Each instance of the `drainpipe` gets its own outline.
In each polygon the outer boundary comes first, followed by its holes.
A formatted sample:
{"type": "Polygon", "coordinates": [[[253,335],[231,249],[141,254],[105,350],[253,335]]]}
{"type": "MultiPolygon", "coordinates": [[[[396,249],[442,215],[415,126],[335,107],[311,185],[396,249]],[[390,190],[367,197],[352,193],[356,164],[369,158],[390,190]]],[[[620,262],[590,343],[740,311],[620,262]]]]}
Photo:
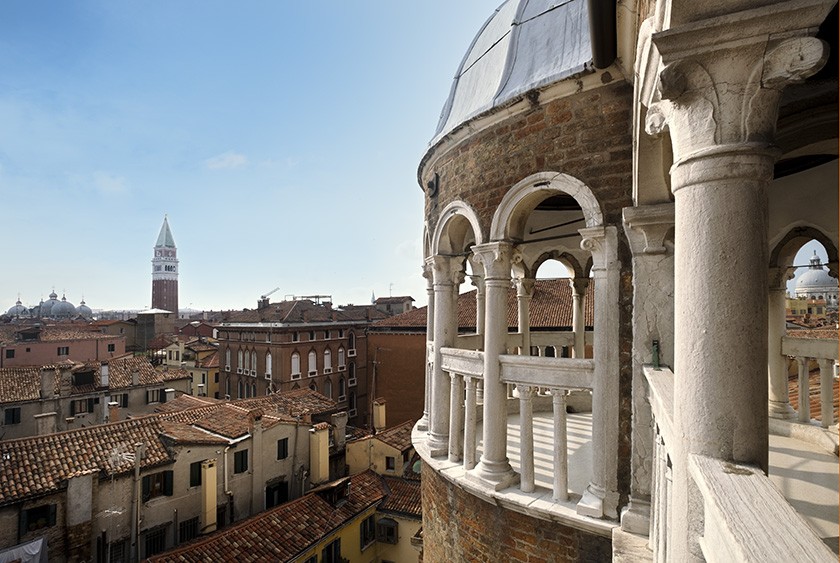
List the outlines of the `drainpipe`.
{"type": "Polygon", "coordinates": [[[132,522],[131,531],[131,551],[130,556],[131,560],[135,562],[140,560],[138,537],[138,533],[140,517],[140,492],[139,488],[140,478],[140,466],[145,447],[144,443],[139,442],[134,444],[134,484],[131,505],[132,522]]]}
{"type": "MultiPolygon", "coordinates": [[[[229,522],[233,522],[232,498],[232,494],[229,488],[228,461],[228,452],[231,446],[229,445],[225,447],[223,454],[223,474],[224,492],[227,498],[228,512],[230,512],[230,518],[229,522]]],[[[218,521],[217,523],[217,530],[218,528],[218,521]]]]}
{"type": "Polygon", "coordinates": [[[587,4],[589,15],[590,39],[594,66],[599,69],[603,69],[611,65],[615,60],[617,55],[616,20],[616,0],[587,0],[587,4]]]}

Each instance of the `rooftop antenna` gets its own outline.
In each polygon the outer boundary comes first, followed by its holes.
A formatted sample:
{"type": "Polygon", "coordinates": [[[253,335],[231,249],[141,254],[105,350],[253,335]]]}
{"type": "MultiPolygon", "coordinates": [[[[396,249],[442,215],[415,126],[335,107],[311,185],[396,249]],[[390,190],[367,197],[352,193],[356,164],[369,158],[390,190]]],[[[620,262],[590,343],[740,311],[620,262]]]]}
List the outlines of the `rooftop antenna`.
{"type": "Polygon", "coordinates": [[[392,297],[392,293],[393,283],[389,283],[389,297],[392,297]]]}

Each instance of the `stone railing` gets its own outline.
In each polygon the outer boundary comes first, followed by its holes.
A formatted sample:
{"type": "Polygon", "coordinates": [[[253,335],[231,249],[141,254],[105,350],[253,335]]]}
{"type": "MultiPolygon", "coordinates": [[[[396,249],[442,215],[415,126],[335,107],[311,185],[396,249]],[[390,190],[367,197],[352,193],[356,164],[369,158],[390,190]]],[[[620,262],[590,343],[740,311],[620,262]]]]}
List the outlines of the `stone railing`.
{"type": "MultiPolygon", "coordinates": [[[[689,455],[688,470],[702,497],[702,515],[697,520],[703,522],[703,535],[697,539],[707,562],[743,561],[748,562],[781,561],[836,561],[836,557],[805,522],[760,469],[698,455],[689,455]],[[784,533],[780,533],[776,523],[784,523],[784,533]]],[[[668,368],[656,369],[645,365],[644,374],[648,384],[649,399],[654,420],[655,450],[652,471],[653,476],[649,541],[655,563],[668,561],[668,529],[672,466],[683,461],[673,457],[675,440],[673,419],[674,399],[674,375],[668,368]]]]}
{"type": "MultiPolygon", "coordinates": [[[[547,358],[513,355],[501,355],[501,382],[514,387],[517,391],[520,433],[520,490],[528,493],[535,491],[534,474],[533,403],[535,395],[552,396],[552,404],[554,437],[553,500],[568,500],[567,432],[566,421],[566,395],[570,389],[592,389],[594,361],[590,359],[571,359],[547,358]]],[[[442,369],[451,377],[449,456],[450,461],[461,461],[465,470],[473,469],[477,462],[477,429],[479,420],[480,386],[483,378],[484,358],[482,352],[445,347],[442,351],[442,369]]]]}
{"type": "Polygon", "coordinates": [[[806,423],[811,423],[810,402],[810,387],[809,380],[811,363],[815,361],[819,365],[820,375],[820,423],[823,428],[828,428],[835,424],[833,409],[833,402],[834,398],[833,387],[835,364],[838,358],[838,341],[834,339],[803,338],[785,335],[782,339],[782,355],[795,358],[798,368],[798,402],[797,409],[799,422],[806,423]]]}
{"type": "MultiPolygon", "coordinates": [[[[555,357],[560,357],[562,347],[574,348],[574,333],[570,331],[535,331],[529,333],[530,346],[537,349],[537,356],[543,357],[548,356],[547,348],[553,346],[555,357]]],[[[481,350],[484,344],[484,336],[480,334],[464,334],[457,337],[455,347],[464,350],[481,350]]],[[[505,340],[505,347],[509,354],[516,353],[523,344],[524,339],[522,333],[507,333],[505,340]]],[[[594,340],[593,331],[585,331],[584,340],[585,345],[591,346],[594,340]]]]}

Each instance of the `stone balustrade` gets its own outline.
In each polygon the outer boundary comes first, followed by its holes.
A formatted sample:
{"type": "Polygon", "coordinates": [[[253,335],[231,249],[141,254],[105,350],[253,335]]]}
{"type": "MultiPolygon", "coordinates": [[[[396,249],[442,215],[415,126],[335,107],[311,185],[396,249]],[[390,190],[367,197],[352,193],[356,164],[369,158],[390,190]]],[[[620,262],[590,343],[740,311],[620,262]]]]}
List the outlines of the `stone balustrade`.
{"type": "Polygon", "coordinates": [[[829,428],[835,424],[833,406],[834,395],[833,387],[835,364],[838,359],[838,341],[834,339],[801,338],[793,336],[783,336],[782,341],[782,355],[794,358],[798,367],[798,394],[797,417],[798,421],[807,424],[811,422],[810,401],[810,366],[814,361],[819,365],[820,377],[820,423],[823,428],[829,428]]]}

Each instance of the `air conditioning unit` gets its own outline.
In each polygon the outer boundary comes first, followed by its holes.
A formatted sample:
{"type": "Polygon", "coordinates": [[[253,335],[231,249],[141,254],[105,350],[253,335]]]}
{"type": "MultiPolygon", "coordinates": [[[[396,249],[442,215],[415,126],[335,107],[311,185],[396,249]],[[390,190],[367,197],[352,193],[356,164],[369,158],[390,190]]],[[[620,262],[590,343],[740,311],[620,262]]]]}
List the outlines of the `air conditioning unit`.
{"type": "Polygon", "coordinates": [[[348,357],[355,357],[356,355],[356,350],[354,349],[349,349],[347,353],[348,355],[348,357]]]}
{"type": "Polygon", "coordinates": [[[226,365],[224,368],[225,373],[226,372],[230,372],[231,370],[230,365],[226,365]]]}

